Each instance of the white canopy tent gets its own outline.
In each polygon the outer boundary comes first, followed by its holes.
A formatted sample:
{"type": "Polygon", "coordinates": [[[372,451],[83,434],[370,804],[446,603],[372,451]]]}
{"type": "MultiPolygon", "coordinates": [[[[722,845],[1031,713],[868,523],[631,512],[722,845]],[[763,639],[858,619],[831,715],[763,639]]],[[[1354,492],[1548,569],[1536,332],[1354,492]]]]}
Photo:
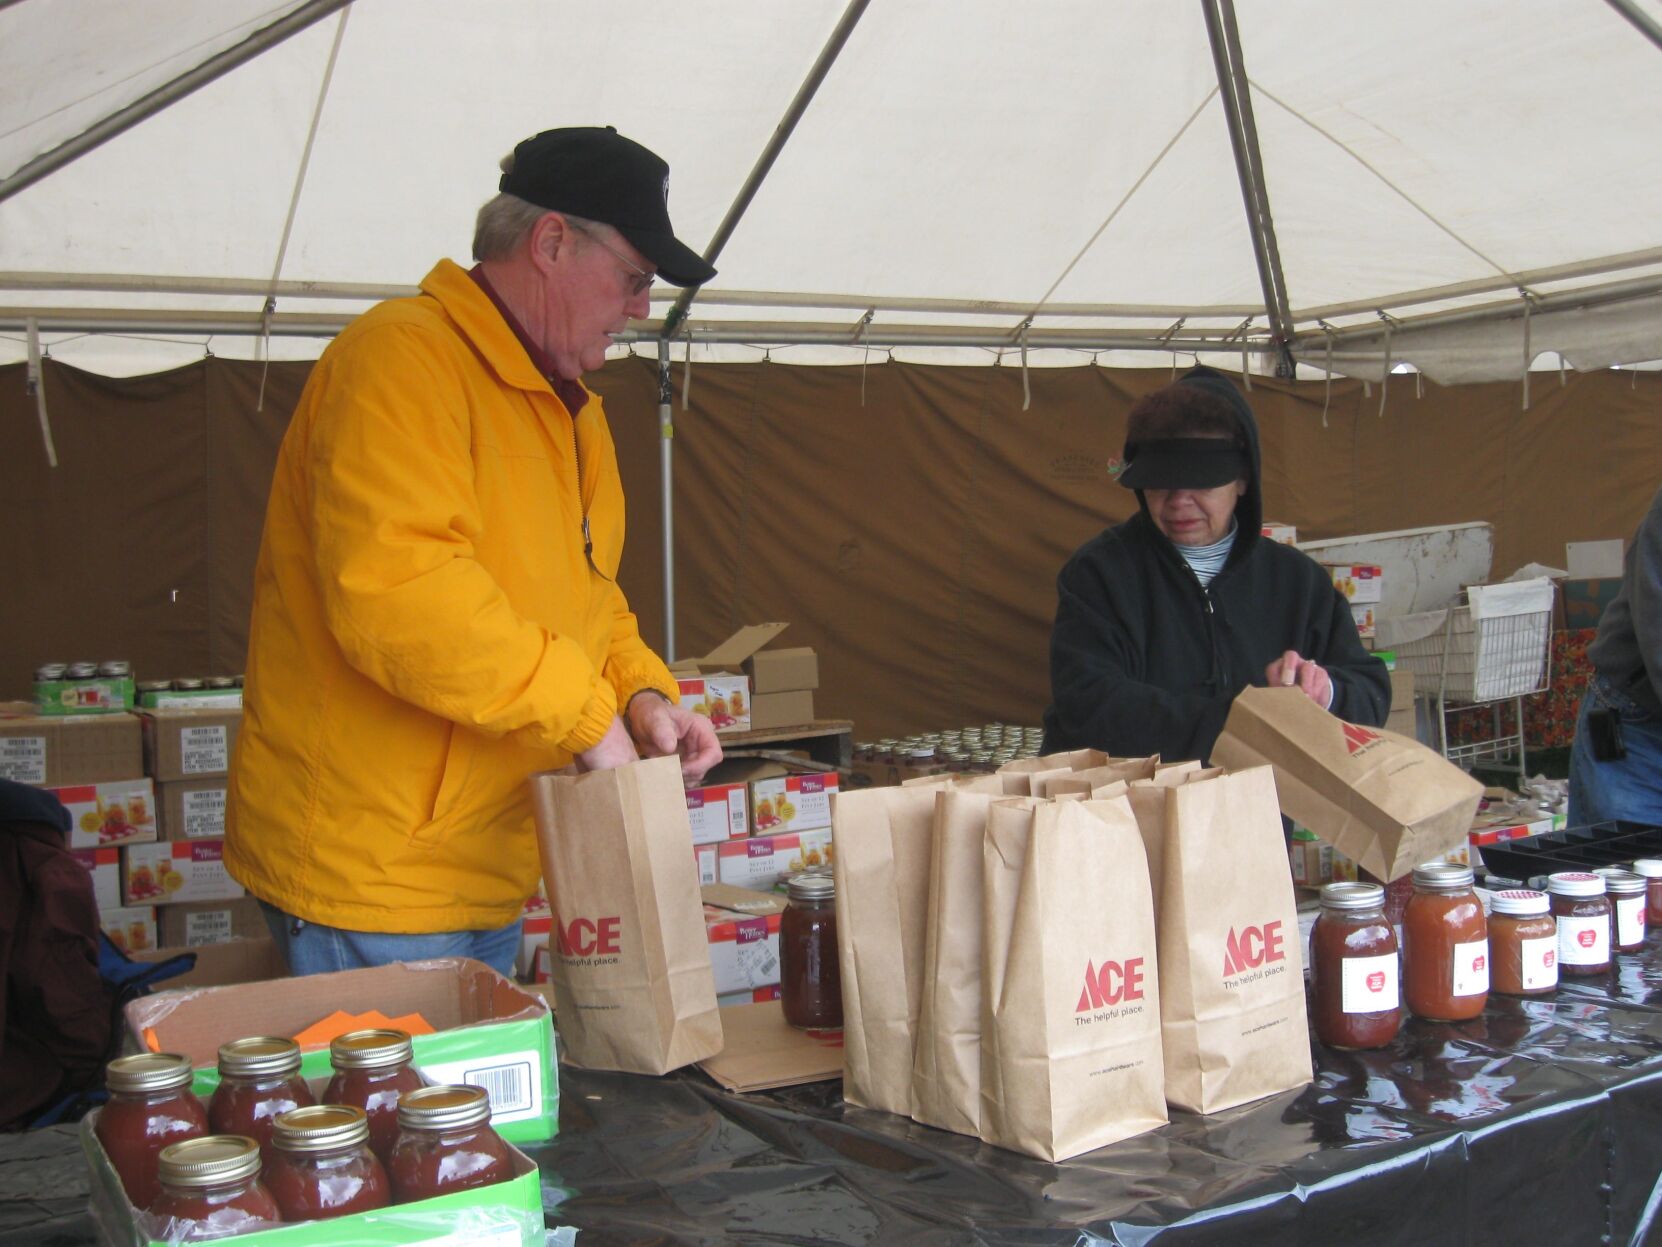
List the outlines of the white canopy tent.
{"type": "MultiPolygon", "coordinates": [[[[984,0],[725,0],[719,4],[593,0],[140,0],[0,0],[0,362],[24,359],[31,331],[56,358],[101,372],[151,372],[212,352],[306,359],[370,300],[410,289],[439,255],[466,259],[474,209],[495,189],[496,161],[525,135],[555,124],[613,124],[669,159],[677,232],[716,256],[720,277],[670,317],[671,357],[756,360],[766,348],[797,362],[857,362],[878,347],[919,362],[1144,363],[1176,351],[1268,373],[1289,360],[1372,380],[1407,362],[1443,383],[1518,377],[1538,357],[1586,369],[1662,358],[1662,0],[1403,0],[1387,5],[1327,0],[1050,0],[1021,6],[984,0]]],[[[634,330],[647,343],[666,336],[661,314],[634,330]]]]}

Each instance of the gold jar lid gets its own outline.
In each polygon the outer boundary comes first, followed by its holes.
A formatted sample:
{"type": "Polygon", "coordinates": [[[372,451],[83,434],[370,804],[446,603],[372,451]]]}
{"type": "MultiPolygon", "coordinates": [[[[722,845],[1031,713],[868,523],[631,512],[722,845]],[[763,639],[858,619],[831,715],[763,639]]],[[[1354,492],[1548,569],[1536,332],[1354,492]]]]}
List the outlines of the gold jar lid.
{"type": "Polygon", "coordinates": [[[234,1040],[222,1045],[218,1051],[218,1068],[221,1075],[248,1078],[285,1076],[298,1072],[301,1064],[301,1051],[297,1042],[289,1038],[277,1036],[258,1036],[234,1040]]]}
{"type": "Polygon", "coordinates": [[[331,1152],[367,1143],[369,1136],[369,1125],[365,1111],[355,1106],[325,1104],[295,1108],[278,1115],[273,1121],[272,1144],[278,1149],[289,1152],[314,1153],[331,1152]]]}
{"type": "Polygon", "coordinates": [[[262,1163],[259,1145],[254,1139],[239,1135],[211,1135],[169,1145],[159,1152],[157,1174],[159,1182],[172,1187],[197,1188],[214,1187],[247,1180],[259,1174],[262,1163]]]}
{"type": "Polygon", "coordinates": [[[173,1053],[143,1053],[113,1059],[106,1067],[106,1086],[111,1092],[128,1093],[148,1093],[187,1087],[192,1083],[193,1072],[189,1057],[173,1053]]]}
{"type": "Polygon", "coordinates": [[[491,1108],[488,1094],[484,1088],[468,1085],[442,1085],[418,1089],[401,1095],[397,1112],[399,1127],[434,1131],[464,1128],[488,1122],[491,1116],[491,1108]]]}
{"type": "Polygon", "coordinates": [[[390,1028],[371,1028],[345,1033],[330,1042],[330,1056],[333,1067],[338,1070],[361,1070],[385,1068],[409,1062],[413,1054],[412,1039],[406,1031],[390,1028]]]}

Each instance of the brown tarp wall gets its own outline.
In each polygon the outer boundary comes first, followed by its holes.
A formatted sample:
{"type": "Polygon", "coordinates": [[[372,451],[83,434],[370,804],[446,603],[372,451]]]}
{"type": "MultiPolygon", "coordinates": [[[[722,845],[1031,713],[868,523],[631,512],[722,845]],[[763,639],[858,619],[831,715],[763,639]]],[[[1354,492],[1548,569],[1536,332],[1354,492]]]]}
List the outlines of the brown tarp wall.
{"type": "MultiPolygon", "coordinates": [[[[1023,412],[1021,372],[1009,367],[695,365],[686,412],[676,364],[675,467],[679,651],[697,655],[745,622],[790,620],[783,643],[813,645],[821,654],[820,716],[853,718],[860,737],[997,720],[1036,724],[1048,699],[1047,642],[1056,571],[1072,549],[1136,504],[1105,475],[1135,397],[1170,380],[1171,371],[1074,368],[1030,371],[1031,408],[1023,412]]],[[[310,364],[272,364],[263,386],[260,364],[212,359],[164,374],[112,381],[46,361],[45,385],[60,467],[48,468],[23,366],[0,367],[0,482],[7,521],[0,552],[0,697],[24,697],[37,662],[125,656],[143,677],[237,672],[243,668],[251,576],[274,455],[310,364]]],[[[1395,377],[1381,415],[1381,391],[1350,382],[1254,382],[1250,398],[1263,426],[1267,512],[1310,539],[1484,519],[1495,526],[1498,577],[1531,560],[1562,567],[1565,541],[1630,536],[1662,478],[1662,375],[1607,372],[1535,377],[1527,413],[1516,383],[1441,388],[1395,377]]],[[[611,362],[592,382],[606,399],[630,498],[630,535],[622,579],[651,643],[663,640],[656,364],[633,358],[611,362]]]]}

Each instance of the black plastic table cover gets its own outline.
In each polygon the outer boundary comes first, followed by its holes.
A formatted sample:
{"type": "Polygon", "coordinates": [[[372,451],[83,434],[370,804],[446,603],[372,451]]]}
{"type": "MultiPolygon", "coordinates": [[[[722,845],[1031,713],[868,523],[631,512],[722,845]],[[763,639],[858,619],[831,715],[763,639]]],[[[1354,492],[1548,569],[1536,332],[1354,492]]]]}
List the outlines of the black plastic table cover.
{"type": "MultiPolygon", "coordinates": [[[[1565,983],[1553,997],[1525,1000],[1492,997],[1482,1017],[1461,1025],[1409,1021],[1392,1047],[1368,1054],[1315,1049],[1316,1076],[1309,1087],[1206,1117],[1178,1113],[1165,1128],[1062,1163],[1040,1162],[892,1116],[846,1106],[835,1082],[755,1094],[728,1093],[694,1070],[659,1079],[561,1069],[561,1135],[532,1151],[542,1170],[548,1226],[577,1226],[579,1247],[621,1244],[815,1243],[976,1244],[1272,1244],[1357,1247],[1376,1244],[1662,1244],[1662,936],[1607,976],[1565,983]]],[[[74,1247],[96,1241],[85,1208],[86,1181],[71,1130],[56,1129],[0,1138],[0,1244],[74,1247]]]]}

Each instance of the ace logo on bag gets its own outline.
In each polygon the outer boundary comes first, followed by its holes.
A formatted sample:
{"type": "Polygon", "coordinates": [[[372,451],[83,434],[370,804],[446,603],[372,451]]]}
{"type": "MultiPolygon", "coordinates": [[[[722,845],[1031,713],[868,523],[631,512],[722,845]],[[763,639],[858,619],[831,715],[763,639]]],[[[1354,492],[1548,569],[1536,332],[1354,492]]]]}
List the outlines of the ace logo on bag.
{"type": "Polygon", "coordinates": [[[678,760],[671,756],[578,775],[539,773],[530,779],[542,866],[554,919],[551,967],[558,1030],[565,1058],[578,1066],[657,1075],[720,1053],[723,1043],[695,864],[688,850],[691,834],[678,760]]]}

